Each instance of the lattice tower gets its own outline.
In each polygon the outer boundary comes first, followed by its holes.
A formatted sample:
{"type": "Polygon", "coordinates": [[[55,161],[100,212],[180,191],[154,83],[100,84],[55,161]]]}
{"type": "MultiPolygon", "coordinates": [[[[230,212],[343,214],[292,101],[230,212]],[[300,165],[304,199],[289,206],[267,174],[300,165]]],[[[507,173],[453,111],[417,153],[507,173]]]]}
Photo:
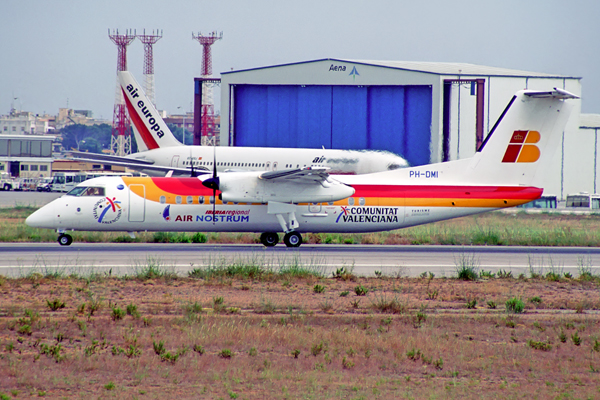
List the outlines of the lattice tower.
{"type": "MultiPolygon", "coordinates": [[[[111,142],[111,153],[116,155],[123,156],[131,153],[131,146],[130,123],[129,117],[126,111],[122,90],[117,76],[116,90],[111,142]]],[[[127,70],[127,46],[132,43],[136,36],[135,31],[127,30],[125,34],[119,34],[118,30],[113,30],[112,35],[109,28],[109,38],[118,46],[117,72],[127,70]]]]}
{"type": "MultiPolygon", "coordinates": [[[[201,119],[201,145],[215,145],[215,121],[214,112],[213,89],[213,85],[207,82],[203,82],[202,94],[201,119]]],[[[215,30],[207,35],[203,36],[200,32],[196,35],[192,34],[192,38],[197,41],[203,46],[202,69],[201,78],[208,78],[212,76],[212,61],[211,46],[218,40],[222,39],[223,33],[218,34],[215,30]]]]}
{"type": "Polygon", "coordinates": [[[137,37],[144,45],[144,65],[145,91],[146,95],[156,107],[155,92],[154,64],[153,59],[153,46],[158,40],[162,38],[162,30],[152,31],[152,34],[146,34],[144,29],[143,35],[137,35],[137,37]]]}

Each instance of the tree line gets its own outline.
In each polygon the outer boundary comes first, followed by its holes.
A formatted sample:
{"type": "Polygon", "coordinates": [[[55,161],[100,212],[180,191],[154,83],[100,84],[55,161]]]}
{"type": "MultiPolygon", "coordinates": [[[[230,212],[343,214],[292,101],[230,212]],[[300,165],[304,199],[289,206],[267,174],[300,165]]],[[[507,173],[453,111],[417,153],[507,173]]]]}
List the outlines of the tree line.
{"type": "MultiPolygon", "coordinates": [[[[73,150],[94,153],[102,153],[103,150],[110,150],[111,144],[112,126],[107,124],[91,125],[74,124],[66,126],[58,131],[62,139],[62,146],[66,151],[73,150]]],[[[168,124],[169,129],[180,142],[182,142],[183,129],[179,128],[172,124],[168,124]]],[[[131,137],[131,149],[132,153],[137,152],[138,148],[132,131],[130,131],[131,137]]],[[[185,144],[191,144],[193,140],[193,134],[186,130],[185,133],[186,137],[185,144]]]]}

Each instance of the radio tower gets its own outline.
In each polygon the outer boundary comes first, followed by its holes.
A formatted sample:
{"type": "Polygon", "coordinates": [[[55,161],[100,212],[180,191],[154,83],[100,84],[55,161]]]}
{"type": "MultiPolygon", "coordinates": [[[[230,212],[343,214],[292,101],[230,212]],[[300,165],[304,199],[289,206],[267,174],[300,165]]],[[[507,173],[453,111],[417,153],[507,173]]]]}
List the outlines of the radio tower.
{"type": "Polygon", "coordinates": [[[153,58],[153,46],[158,40],[162,38],[162,30],[156,30],[156,34],[153,29],[151,36],[150,34],[146,35],[144,28],[144,33],[141,35],[137,35],[137,37],[144,45],[144,66],[145,88],[146,95],[155,107],[156,106],[155,93],[154,67],[153,58]]]}
{"type": "MultiPolygon", "coordinates": [[[[123,96],[118,77],[117,75],[117,81],[111,141],[111,153],[115,155],[122,156],[130,154],[131,150],[130,121],[126,109],[123,96]]],[[[127,47],[135,38],[135,31],[127,30],[125,34],[119,34],[118,29],[111,34],[109,28],[109,37],[118,47],[117,72],[127,70],[127,47]]]]}
{"type": "MultiPolygon", "coordinates": [[[[201,145],[215,145],[214,127],[215,127],[213,92],[213,85],[209,82],[203,80],[201,110],[201,145]]],[[[197,36],[192,33],[192,38],[200,43],[203,47],[202,68],[201,77],[205,79],[212,77],[212,65],[211,46],[218,40],[222,39],[223,33],[218,34],[214,31],[205,36],[199,32],[197,36]]]]}

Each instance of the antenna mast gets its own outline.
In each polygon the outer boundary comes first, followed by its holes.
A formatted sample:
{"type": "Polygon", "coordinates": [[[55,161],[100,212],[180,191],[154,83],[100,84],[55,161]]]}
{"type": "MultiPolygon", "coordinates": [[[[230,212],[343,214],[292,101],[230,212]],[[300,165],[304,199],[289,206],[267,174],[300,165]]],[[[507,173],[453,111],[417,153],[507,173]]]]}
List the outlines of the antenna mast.
{"type": "MultiPolygon", "coordinates": [[[[113,120],[111,143],[111,154],[121,156],[130,154],[131,150],[130,122],[125,105],[123,95],[117,75],[117,80],[113,120]]],[[[119,34],[118,30],[113,30],[112,35],[109,28],[109,37],[118,48],[117,71],[118,72],[127,70],[127,47],[135,38],[135,31],[127,30],[125,34],[119,34]]]]}
{"type": "Polygon", "coordinates": [[[154,66],[153,57],[153,46],[163,35],[161,30],[152,31],[152,34],[146,35],[144,28],[144,33],[141,35],[137,35],[137,37],[144,45],[144,63],[145,91],[146,95],[155,107],[156,106],[155,91],[154,66]]]}
{"type": "MultiPolygon", "coordinates": [[[[198,138],[194,137],[194,144],[209,145],[215,145],[215,123],[213,93],[213,84],[204,80],[202,83],[201,122],[201,143],[196,143],[198,138]]],[[[218,34],[214,31],[204,36],[200,32],[196,35],[192,34],[192,38],[197,41],[203,46],[202,69],[201,77],[205,79],[212,77],[212,63],[211,46],[218,40],[222,39],[223,33],[218,34]]]]}

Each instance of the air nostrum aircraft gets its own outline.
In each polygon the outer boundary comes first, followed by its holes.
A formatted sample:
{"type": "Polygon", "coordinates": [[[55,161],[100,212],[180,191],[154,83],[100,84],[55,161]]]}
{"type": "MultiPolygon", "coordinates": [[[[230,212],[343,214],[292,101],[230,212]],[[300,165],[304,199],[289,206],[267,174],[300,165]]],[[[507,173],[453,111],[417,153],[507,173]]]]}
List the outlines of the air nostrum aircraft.
{"type": "Polygon", "coordinates": [[[26,223],[33,227],[56,229],[59,233],[58,241],[62,245],[69,245],[73,239],[66,232],[70,230],[94,231],[157,231],[214,232],[261,232],[261,242],[266,246],[275,246],[279,241],[279,233],[284,232],[283,240],[288,247],[300,246],[304,232],[336,232],[353,233],[391,230],[514,206],[537,199],[542,195],[543,173],[548,170],[554,153],[558,147],[576,95],[557,88],[547,91],[520,91],[516,93],[474,156],[466,159],[362,175],[332,175],[325,166],[312,166],[263,171],[242,171],[220,172],[216,169],[218,152],[213,154],[212,173],[196,177],[109,177],[95,178],[81,183],[68,193],[43,207],[28,217],[26,223]]]}

